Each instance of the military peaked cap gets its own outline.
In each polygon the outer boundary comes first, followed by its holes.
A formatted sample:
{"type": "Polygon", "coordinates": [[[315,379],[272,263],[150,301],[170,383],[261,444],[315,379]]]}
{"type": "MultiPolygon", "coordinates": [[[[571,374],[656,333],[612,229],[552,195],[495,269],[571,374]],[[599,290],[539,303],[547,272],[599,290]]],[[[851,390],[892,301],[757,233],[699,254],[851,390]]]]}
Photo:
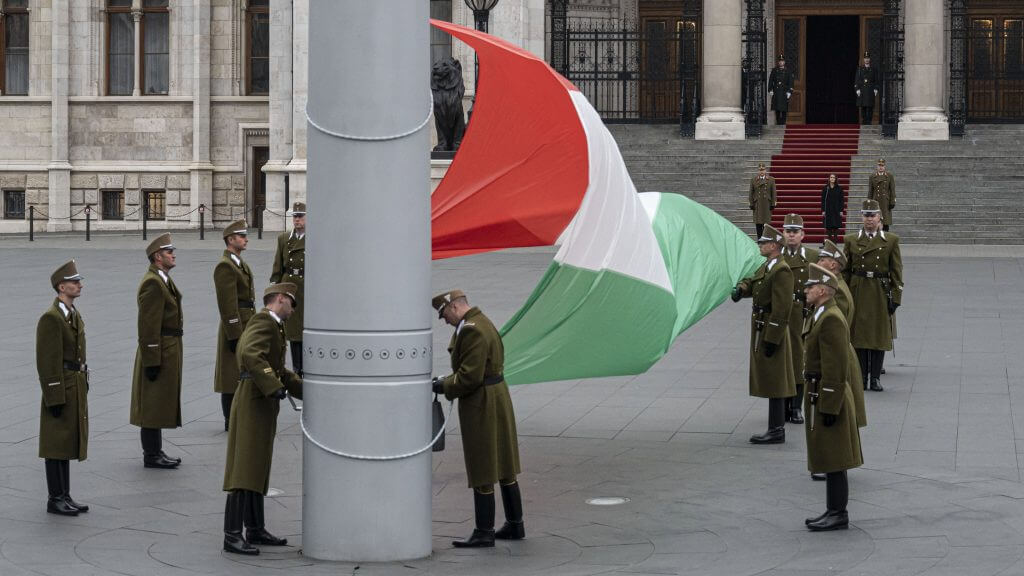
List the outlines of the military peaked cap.
{"type": "Polygon", "coordinates": [[[871,199],[867,199],[863,201],[861,210],[862,214],[872,214],[880,212],[880,208],[879,203],[875,200],[871,199]]]}
{"type": "Polygon", "coordinates": [[[757,243],[768,242],[773,242],[781,244],[784,242],[783,237],[773,226],[766,224],[763,229],[761,237],[757,239],[757,243]]]}
{"type": "Polygon", "coordinates": [[[886,164],[886,162],[884,158],[879,158],[878,162],[877,163],[878,165],[885,166],[886,164]]]}
{"type": "Polygon", "coordinates": [[[298,289],[297,285],[293,283],[285,283],[280,283],[272,284],[264,290],[264,298],[274,294],[283,294],[288,296],[292,301],[293,307],[297,301],[296,296],[298,289]]]}
{"type": "Polygon", "coordinates": [[[841,267],[845,267],[846,263],[846,258],[845,254],[832,240],[826,239],[823,244],[823,246],[819,251],[819,257],[824,258],[832,258],[839,262],[841,267]]]}
{"type": "Polygon", "coordinates": [[[822,284],[830,287],[834,289],[838,289],[838,278],[831,272],[818,264],[812,263],[809,265],[808,279],[805,283],[805,286],[810,286],[818,284],[822,284]]]}
{"type": "Polygon", "coordinates": [[[803,217],[798,214],[794,213],[790,213],[785,216],[783,227],[785,229],[803,229],[804,225],[803,217]]]}
{"type": "Polygon", "coordinates": [[[463,291],[456,289],[439,294],[432,299],[432,306],[438,313],[438,318],[442,318],[445,307],[453,301],[459,298],[464,298],[465,294],[463,291]]]}
{"type": "Polygon", "coordinates": [[[151,256],[155,253],[161,250],[174,250],[175,248],[171,241],[171,236],[169,233],[165,233],[154,239],[148,246],[146,250],[147,256],[151,256]]]}
{"type": "Polygon", "coordinates": [[[292,209],[292,216],[304,216],[306,213],[306,204],[303,202],[294,202],[292,209]]]}
{"type": "Polygon", "coordinates": [[[51,275],[50,280],[52,286],[55,290],[60,283],[68,281],[78,281],[84,278],[78,273],[75,261],[71,260],[60,267],[51,275]]]}
{"type": "Polygon", "coordinates": [[[231,235],[236,234],[246,236],[247,234],[247,222],[243,219],[231,223],[223,230],[223,237],[226,238],[231,235]]]}
{"type": "Polygon", "coordinates": [[[759,170],[764,169],[766,169],[766,166],[764,162],[760,162],[758,166],[759,170]]]}

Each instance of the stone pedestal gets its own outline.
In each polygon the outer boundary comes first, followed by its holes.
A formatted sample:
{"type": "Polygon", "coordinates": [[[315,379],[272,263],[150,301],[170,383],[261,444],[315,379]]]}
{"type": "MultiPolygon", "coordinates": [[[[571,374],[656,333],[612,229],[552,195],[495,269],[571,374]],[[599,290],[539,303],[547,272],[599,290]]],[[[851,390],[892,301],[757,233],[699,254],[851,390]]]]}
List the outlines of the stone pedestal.
{"type": "Polygon", "coordinates": [[[943,3],[932,0],[905,0],[905,106],[898,125],[898,140],[949,140],[948,120],[943,104],[944,56],[946,52],[943,3]]]}
{"type": "Polygon", "coordinates": [[[46,227],[46,232],[63,232],[72,230],[70,218],[70,181],[71,167],[69,163],[54,163],[50,165],[48,171],[48,177],[49,189],[47,210],[48,216],[46,227]]]}
{"type": "Polygon", "coordinates": [[[286,211],[290,208],[285,205],[285,192],[286,164],[273,161],[269,161],[262,168],[266,176],[265,207],[262,218],[264,232],[280,232],[286,230],[287,224],[286,211]]]}
{"type": "Polygon", "coordinates": [[[741,106],[742,0],[704,0],[703,9],[702,111],[696,122],[695,138],[699,140],[742,140],[745,136],[745,123],[741,106]]]}

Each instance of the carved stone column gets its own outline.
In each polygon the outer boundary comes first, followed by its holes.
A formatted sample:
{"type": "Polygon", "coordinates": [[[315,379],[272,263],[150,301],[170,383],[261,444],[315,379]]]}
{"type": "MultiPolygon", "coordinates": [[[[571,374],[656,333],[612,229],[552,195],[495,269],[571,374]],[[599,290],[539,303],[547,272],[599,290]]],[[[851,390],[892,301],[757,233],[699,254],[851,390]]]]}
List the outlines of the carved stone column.
{"type": "Polygon", "coordinates": [[[133,89],[132,96],[141,96],[141,77],[142,45],[141,22],[143,14],[141,8],[138,4],[138,0],[135,1],[131,13],[134,25],[134,44],[133,89]]]}
{"type": "Polygon", "coordinates": [[[742,0],[703,0],[703,26],[702,109],[696,123],[695,140],[741,140],[745,138],[745,125],[741,106],[742,14],[742,0]]]}
{"type": "Polygon", "coordinates": [[[70,213],[70,176],[68,124],[69,120],[68,95],[70,71],[70,8],[68,4],[56,3],[52,9],[51,38],[51,161],[48,167],[48,213],[47,232],[66,231],[71,230],[70,213]]]}
{"type": "Polygon", "coordinates": [[[944,27],[944,3],[934,0],[905,0],[905,106],[898,125],[898,140],[949,140],[949,125],[943,104],[944,58],[947,48],[944,27]]]}

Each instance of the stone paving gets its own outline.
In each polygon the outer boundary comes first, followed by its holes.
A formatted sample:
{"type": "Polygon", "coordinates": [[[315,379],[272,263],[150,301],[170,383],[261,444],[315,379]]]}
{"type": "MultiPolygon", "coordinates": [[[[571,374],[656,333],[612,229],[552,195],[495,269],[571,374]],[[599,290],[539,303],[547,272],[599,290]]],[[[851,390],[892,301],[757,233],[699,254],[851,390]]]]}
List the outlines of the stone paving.
{"type": "MultiPolygon", "coordinates": [[[[224,442],[219,401],[212,391],[215,333],[212,269],[222,249],[216,233],[204,241],[177,233],[178,266],[172,274],[185,295],[184,427],[166,434],[168,452],[185,460],[178,471],[147,470],[141,467],[137,429],[127,423],[135,333],[135,289],[146,264],[138,237],[41,237],[35,241],[0,239],[0,263],[5,275],[0,294],[0,363],[6,372],[0,391],[0,575],[374,574],[502,574],[875,575],[1024,575],[1024,498],[1019,455],[1024,449],[1024,263],[1017,250],[999,247],[905,247],[906,289],[895,354],[886,357],[885,392],[867,394],[868,427],[862,431],[866,466],[851,472],[850,531],[817,534],[807,532],[801,520],[824,509],[824,487],[806,474],[803,430],[790,424],[786,445],[754,448],[746,438],[766,428],[767,402],[747,397],[747,305],[726,303],[680,338],[668,356],[641,376],[537,384],[512,389],[520,428],[527,539],[488,550],[454,550],[449,540],[471,532],[473,499],[465,484],[457,425],[451,423],[447,451],[434,456],[434,554],[429,558],[394,564],[320,563],[301,555],[301,437],[295,411],[282,409],[271,484],[284,493],[267,501],[268,528],[295,544],[248,559],[221,553],[224,442]],[[92,373],[90,459],[71,463],[73,495],[93,510],[74,519],[46,515],[43,464],[37,457],[39,393],[34,364],[34,325],[54,296],[46,283],[51,270],[73,256],[86,278],[79,305],[87,325],[92,373]],[[628,498],[621,506],[594,506],[585,502],[596,497],[628,498]]],[[[551,250],[523,250],[436,262],[433,288],[461,287],[500,324],[525,298],[551,259],[551,250]]],[[[269,236],[244,254],[259,279],[267,279],[274,241],[269,236]]],[[[435,349],[443,353],[451,328],[436,324],[435,349]]],[[[435,373],[447,372],[447,357],[435,355],[435,373]]]]}

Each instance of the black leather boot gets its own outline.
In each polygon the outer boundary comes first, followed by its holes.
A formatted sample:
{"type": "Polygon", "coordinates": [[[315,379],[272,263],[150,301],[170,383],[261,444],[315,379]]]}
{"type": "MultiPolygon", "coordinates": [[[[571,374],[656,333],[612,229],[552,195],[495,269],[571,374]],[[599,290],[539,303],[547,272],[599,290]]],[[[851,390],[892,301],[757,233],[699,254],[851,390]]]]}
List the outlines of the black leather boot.
{"type": "Polygon", "coordinates": [[[826,474],[822,473],[812,473],[811,476],[812,480],[817,481],[826,481],[826,474]]]}
{"type": "Polygon", "coordinates": [[[54,514],[68,516],[78,516],[79,510],[67,502],[64,497],[64,485],[62,477],[62,469],[61,460],[45,459],[44,464],[49,495],[47,503],[47,512],[54,514]]]}
{"type": "Polygon", "coordinates": [[[878,392],[885,391],[880,383],[880,379],[876,378],[871,378],[870,385],[870,390],[878,392]]]}
{"type": "Polygon", "coordinates": [[[476,526],[468,540],[453,541],[451,545],[458,548],[494,547],[495,539],[494,525],[495,509],[495,498],[493,492],[484,494],[474,489],[475,522],[476,526]]]}
{"type": "Polygon", "coordinates": [[[825,512],[820,515],[816,517],[810,518],[805,518],[805,525],[808,526],[814,523],[820,522],[822,520],[830,513],[827,509],[825,512]]]}
{"type": "Polygon", "coordinates": [[[500,486],[506,521],[502,527],[495,532],[494,538],[504,540],[520,540],[525,538],[525,529],[523,519],[523,513],[520,489],[517,482],[509,485],[502,485],[500,486]]]}
{"type": "Polygon", "coordinates": [[[264,504],[264,496],[260,492],[244,491],[246,498],[246,512],[244,516],[246,528],[246,541],[250,544],[272,546],[287,546],[287,539],[274,536],[265,529],[264,504]]]}
{"type": "Polygon", "coordinates": [[[231,491],[227,497],[225,510],[224,531],[224,540],[223,549],[227,552],[245,555],[259,555],[259,549],[251,545],[242,538],[242,534],[244,503],[244,491],[231,491]]]}
{"type": "Polygon", "coordinates": [[[807,524],[808,529],[812,531],[830,531],[835,530],[848,529],[849,523],[848,514],[846,510],[838,511],[829,510],[825,516],[807,524]]]}
{"type": "Polygon", "coordinates": [[[765,433],[751,436],[749,440],[751,444],[780,444],[785,442],[785,427],[778,427],[776,428],[769,428],[765,433]]]}
{"type": "Polygon", "coordinates": [[[789,422],[796,424],[804,424],[804,419],[801,412],[803,397],[803,384],[797,384],[796,387],[797,395],[789,399],[790,401],[789,422]]]}
{"type": "Polygon", "coordinates": [[[74,501],[70,495],[70,464],[68,460],[61,460],[63,491],[64,500],[73,507],[78,509],[82,513],[89,512],[89,506],[74,501]]]}

